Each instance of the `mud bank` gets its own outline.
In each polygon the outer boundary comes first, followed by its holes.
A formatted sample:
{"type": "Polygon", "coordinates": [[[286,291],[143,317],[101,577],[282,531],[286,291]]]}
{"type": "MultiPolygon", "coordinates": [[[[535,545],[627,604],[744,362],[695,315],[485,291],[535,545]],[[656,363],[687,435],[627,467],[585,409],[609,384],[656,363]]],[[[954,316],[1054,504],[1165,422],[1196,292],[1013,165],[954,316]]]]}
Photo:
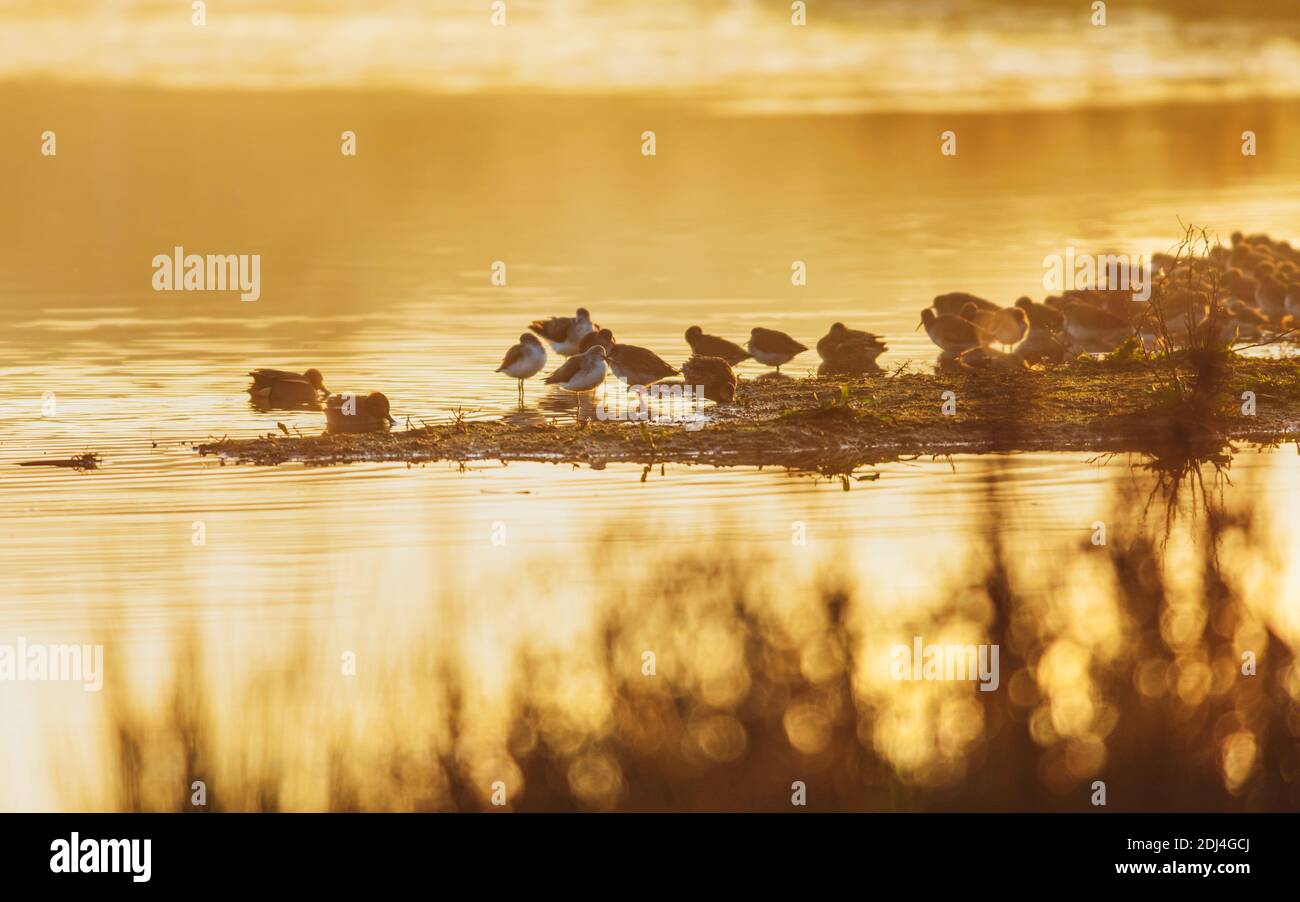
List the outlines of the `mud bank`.
{"type": "Polygon", "coordinates": [[[846,473],[854,467],[912,456],[1015,451],[1145,452],[1183,454],[1218,453],[1235,441],[1273,444],[1300,439],[1300,364],[1293,360],[1233,359],[1195,407],[1172,400],[1167,382],[1141,361],[1078,361],[1047,371],[966,371],[813,378],[763,377],[742,382],[736,403],[709,407],[703,428],[590,420],[579,426],[538,417],[532,421],[453,422],[384,433],[224,440],[197,445],[199,453],[237,462],[270,465],[293,461],[321,465],[361,461],[536,461],[599,466],[608,462],[666,463],[677,462],[725,466],[780,466],[846,473]],[[1254,392],[1254,414],[1244,413],[1243,392],[1254,392]]]}

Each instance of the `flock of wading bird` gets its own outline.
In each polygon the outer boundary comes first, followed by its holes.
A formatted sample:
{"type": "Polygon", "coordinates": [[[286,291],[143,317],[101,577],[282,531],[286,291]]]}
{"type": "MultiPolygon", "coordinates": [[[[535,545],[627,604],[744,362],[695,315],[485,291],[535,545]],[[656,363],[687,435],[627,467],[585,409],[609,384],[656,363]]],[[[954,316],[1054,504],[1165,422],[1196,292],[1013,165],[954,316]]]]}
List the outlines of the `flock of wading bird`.
{"type": "MultiPolygon", "coordinates": [[[[1300,250],[1262,234],[1248,236],[1234,232],[1231,246],[1214,246],[1205,257],[1152,256],[1151,274],[1162,286],[1155,300],[1137,301],[1132,290],[1117,288],[1079,288],[1038,302],[1023,296],[1008,308],[963,291],[940,295],[921,314],[921,324],[940,351],[939,365],[971,369],[998,367],[1017,369],[1060,362],[1082,353],[1110,353],[1132,338],[1144,347],[1217,346],[1300,330],[1300,250]]],[[[610,371],[635,391],[680,375],[689,386],[702,386],[705,397],[721,404],[735,400],[738,382],[734,367],[748,359],[779,370],[808,348],[785,332],[755,327],[744,346],[691,325],[684,335],[692,354],[678,370],[650,349],[616,341],[611,331],[594,323],[587,309],[579,308],[573,316],[533,321],[495,371],[517,380],[522,407],[525,381],[544,370],[547,360],[545,344],[566,360],[543,381],[580,396],[601,387],[610,371]]],[[[330,394],[316,368],[300,373],[258,368],[248,389],[255,405],[266,409],[314,407],[322,403],[330,432],[381,431],[395,424],[386,395],[330,394]]],[[[816,344],[822,375],[881,372],[876,359],[888,349],[880,336],[836,322],[816,344]]]]}
{"type": "Polygon", "coordinates": [[[1066,291],[1041,303],[1022,296],[1009,309],[967,293],[940,294],[922,314],[921,324],[941,351],[940,364],[971,368],[998,366],[1026,369],[1032,364],[1058,363],[1082,353],[1110,353],[1132,338],[1145,349],[1171,351],[1185,346],[1226,347],[1239,341],[1284,336],[1300,329],[1300,250],[1262,234],[1248,236],[1233,232],[1231,246],[1216,245],[1203,257],[1154,254],[1149,274],[1161,287],[1149,300],[1138,300],[1129,288],[1094,288],[1066,291]],[[1009,350],[994,350],[996,344],[1009,350]]]}

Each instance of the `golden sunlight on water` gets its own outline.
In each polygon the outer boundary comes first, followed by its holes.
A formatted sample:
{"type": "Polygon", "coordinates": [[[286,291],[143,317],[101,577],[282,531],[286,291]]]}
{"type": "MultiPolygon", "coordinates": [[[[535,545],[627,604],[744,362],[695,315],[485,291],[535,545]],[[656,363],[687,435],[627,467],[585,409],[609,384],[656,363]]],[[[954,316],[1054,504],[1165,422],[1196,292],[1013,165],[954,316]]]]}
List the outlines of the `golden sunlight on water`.
{"type": "Polygon", "coordinates": [[[92,641],[105,645],[105,687],[0,684],[7,726],[3,791],[6,809],[184,809],[188,774],[205,774],[219,809],[471,809],[486,807],[493,783],[505,780],[517,808],[780,808],[800,774],[831,781],[815,808],[1074,808],[1098,775],[1133,808],[1292,808],[1296,803],[1300,622],[1295,603],[1294,513],[1284,501],[1300,488],[1296,456],[1246,452],[1225,475],[1205,465],[1206,494],[1189,497],[1134,458],[1103,465],[1040,455],[887,465],[877,483],[845,493],[838,481],[679,468],[641,483],[638,467],[581,473],[545,465],[456,469],[374,466],[296,473],[181,467],[86,527],[78,516],[97,473],[58,483],[16,531],[8,508],[6,546],[25,569],[0,574],[7,622],[31,642],[92,641]],[[1003,692],[982,693],[973,681],[898,681],[890,650],[917,635],[929,643],[999,644],[1003,692]],[[1259,655],[1257,678],[1235,676],[1243,651],[1259,655]],[[1090,543],[1094,519],[1111,524],[1106,546],[1090,543]],[[192,547],[189,523],[206,521],[207,546],[192,547]],[[340,678],[343,655],[356,655],[356,677],[340,678]],[[509,524],[506,544],[491,543],[495,523],[509,524]],[[792,523],[807,532],[805,545],[791,542],[792,523]]]}
{"type": "Polygon", "coordinates": [[[892,110],[1045,108],[1258,97],[1294,97],[1300,94],[1300,26],[1293,3],[1254,0],[1250,18],[1228,5],[1199,3],[1194,17],[1182,2],[1132,2],[1102,28],[1090,28],[1088,3],[898,2],[819,2],[807,13],[814,27],[791,29],[791,4],[777,0],[739,0],[710,4],[674,0],[647,5],[629,0],[510,0],[499,19],[486,4],[430,0],[319,0],[268,5],[257,0],[223,0],[196,28],[189,5],[151,0],[12,1],[0,14],[0,76],[153,85],[175,88],[376,89],[448,93],[652,94],[694,99],[722,110],[752,113],[835,113],[892,110]]]}
{"type": "Polygon", "coordinates": [[[0,680],[0,810],[190,810],[190,781],[204,779],[214,810],[481,810],[504,783],[510,810],[789,809],[792,780],[812,781],[809,808],[828,810],[1081,810],[1099,778],[1120,810],[1294,810],[1300,803],[1300,578],[1295,504],[1300,462],[1292,448],[1243,448],[1227,463],[1017,453],[881,463],[875,481],[778,469],[474,463],[240,467],[193,453],[209,437],[320,432],[321,411],[250,408],[243,375],[255,366],[319,367],[332,389],[386,391],[400,424],[509,417],[571,425],[573,405],[533,381],[519,412],[513,381],[492,372],[529,320],[581,307],[680,364],[689,323],[738,338],[760,323],[812,341],[839,318],[886,335],[888,366],[934,359],[916,312],[941,290],[1042,297],[1042,258],[1068,246],[1149,254],[1167,249],[1180,220],[1298,237],[1300,157],[1272,151],[1243,159],[1237,135],[1258,128],[1272,148],[1300,142],[1300,62],[1293,9],[1278,3],[1270,23],[1177,19],[1177,4],[1150,3],[1094,40],[1070,43],[1050,2],[1011,12],[946,4],[817,4],[833,25],[788,44],[788,3],[509,3],[511,26],[495,31],[475,5],[229,2],[195,35],[184,3],[21,3],[0,10],[0,149],[7,213],[0,221],[0,643],[103,644],[102,688],[0,680]],[[174,249],[262,255],[261,298],[153,292],[151,260],[174,249]],[[998,681],[901,679],[897,652],[922,644],[998,646],[998,681]],[[104,458],[93,472],[16,465],[91,451],[104,458]],[[953,159],[913,151],[955,124],[964,143],[953,159]],[[652,169],[636,150],[648,122],[663,142],[652,169]],[[42,159],[33,136],[58,128],[58,157],[42,159]],[[809,286],[789,286],[791,259],[809,260],[809,286]],[[341,131],[360,135],[357,158],[338,154],[341,131]],[[510,261],[507,286],[488,280],[495,260],[510,261]]]}

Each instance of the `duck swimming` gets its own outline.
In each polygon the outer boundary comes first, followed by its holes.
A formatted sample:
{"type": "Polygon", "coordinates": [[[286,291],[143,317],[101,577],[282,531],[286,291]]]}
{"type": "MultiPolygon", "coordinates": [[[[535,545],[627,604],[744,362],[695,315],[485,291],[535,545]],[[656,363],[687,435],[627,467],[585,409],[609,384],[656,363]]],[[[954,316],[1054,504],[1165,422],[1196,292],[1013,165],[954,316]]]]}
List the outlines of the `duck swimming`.
{"type": "Polygon", "coordinates": [[[261,368],[248,372],[252,382],[247,389],[253,404],[270,409],[310,407],[317,404],[322,396],[330,394],[323,384],[323,378],[319,370],[311,368],[301,374],[279,369],[261,368]]]}
{"type": "Polygon", "coordinates": [[[367,395],[348,393],[332,395],[326,400],[325,413],[328,431],[336,433],[355,433],[385,431],[397,422],[391,417],[389,400],[381,392],[372,392],[367,395]]]}

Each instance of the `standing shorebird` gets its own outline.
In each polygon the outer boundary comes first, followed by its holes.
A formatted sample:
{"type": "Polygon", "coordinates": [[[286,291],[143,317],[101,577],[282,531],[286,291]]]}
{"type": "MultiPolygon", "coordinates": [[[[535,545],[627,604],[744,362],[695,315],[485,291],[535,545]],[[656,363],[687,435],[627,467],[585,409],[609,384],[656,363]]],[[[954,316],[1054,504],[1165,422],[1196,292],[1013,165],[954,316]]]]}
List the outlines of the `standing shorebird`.
{"type": "Polygon", "coordinates": [[[582,354],[573,356],[545,379],[546,384],[558,385],[561,389],[581,395],[594,390],[604,382],[607,370],[605,347],[599,345],[595,345],[582,354]]]}
{"type": "Polygon", "coordinates": [[[997,342],[1007,346],[1015,345],[1023,339],[1029,328],[1029,320],[1025,310],[1019,307],[999,308],[992,310],[981,309],[968,301],[961,309],[959,316],[972,323],[992,337],[990,343],[997,342]]]}
{"type": "Polygon", "coordinates": [[[522,407],[524,402],[524,381],[535,375],[544,367],[547,358],[545,350],[538,338],[533,333],[524,333],[520,335],[519,343],[511,347],[495,372],[504,373],[518,381],[519,406],[522,407]]]}
{"type": "Polygon", "coordinates": [[[779,375],[781,366],[787,363],[800,353],[805,352],[807,348],[787,334],[779,331],[760,328],[753,328],[747,347],[749,352],[757,362],[767,366],[774,366],[779,375]]]}
{"type": "Polygon", "coordinates": [[[997,341],[1008,348],[1017,344],[1025,337],[1029,329],[1029,318],[1027,313],[1022,307],[1013,307],[996,310],[992,315],[991,326],[988,330],[997,341]]]}
{"type": "Polygon", "coordinates": [[[677,375],[678,371],[649,349],[637,346],[624,344],[614,344],[612,350],[608,352],[609,365],[616,377],[626,382],[628,386],[647,386],[673,375],[677,375]]]}
{"type": "Polygon", "coordinates": [[[699,326],[693,325],[686,330],[685,337],[694,355],[720,358],[733,367],[752,356],[749,351],[735,343],[721,337],[703,333],[699,326]]]}
{"type": "Polygon", "coordinates": [[[319,370],[312,368],[301,374],[278,369],[260,368],[248,373],[252,381],[247,390],[254,404],[271,408],[291,408],[315,405],[323,395],[330,394],[323,384],[323,378],[319,370]]]}
{"type": "Polygon", "coordinates": [[[325,413],[328,430],[332,432],[354,433],[365,432],[384,431],[397,422],[391,417],[389,401],[385,395],[379,392],[373,392],[363,396],[357,393],[340,394],[329,397],[326,402],[325,413]]]}
{"type": "Polygon", "coordinates": [[[591,321],[590,314],[586,308],[578,308],[574,317],[552,317],[546,320],[537,320],[529,325],[529,329],[547,341],[555,352],[563,356],[573,356],[580,353],[579,347],[582,339],[596,328],[591,321]]]}
{"type": "Polygon", "coordinates": [[[925,308],[921,314],[921,322],[918,327],[924,326],[926,331],[933,343],[943,351],[945,355],[958,355],[967,350],[977,347],[989,345],[993,342],[993,337],[971,321],[957,316],[946,314],[937,314],[933,308],[925,308]]]}

